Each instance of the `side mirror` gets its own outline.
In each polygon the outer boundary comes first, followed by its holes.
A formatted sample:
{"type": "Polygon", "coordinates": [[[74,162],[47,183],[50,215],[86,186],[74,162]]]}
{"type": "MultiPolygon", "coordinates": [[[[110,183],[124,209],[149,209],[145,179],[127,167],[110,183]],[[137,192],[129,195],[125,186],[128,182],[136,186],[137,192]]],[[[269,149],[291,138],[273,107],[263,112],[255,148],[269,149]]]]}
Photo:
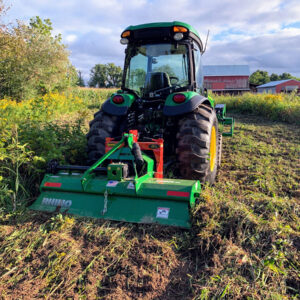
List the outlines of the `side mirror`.
{"type": "Polygon", "coordinates": [[[175,85],[179,82],[179,78],[174,76],[170,76],[169,79],[170,77],[170,81],[171,85],[175,85]]]}

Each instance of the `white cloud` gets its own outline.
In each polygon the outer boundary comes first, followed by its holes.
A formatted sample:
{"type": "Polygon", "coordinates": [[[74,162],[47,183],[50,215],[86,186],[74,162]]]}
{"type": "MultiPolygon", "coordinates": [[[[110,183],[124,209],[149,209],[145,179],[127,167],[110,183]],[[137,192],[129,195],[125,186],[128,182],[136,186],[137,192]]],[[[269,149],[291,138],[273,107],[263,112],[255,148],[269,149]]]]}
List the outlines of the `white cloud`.
{"type": "Polygon", "coordinates": [[[77,36],[74,34],[70,34],[66,36],[65,40],[69,43],[71,43],[77,40],[77,36]]]}

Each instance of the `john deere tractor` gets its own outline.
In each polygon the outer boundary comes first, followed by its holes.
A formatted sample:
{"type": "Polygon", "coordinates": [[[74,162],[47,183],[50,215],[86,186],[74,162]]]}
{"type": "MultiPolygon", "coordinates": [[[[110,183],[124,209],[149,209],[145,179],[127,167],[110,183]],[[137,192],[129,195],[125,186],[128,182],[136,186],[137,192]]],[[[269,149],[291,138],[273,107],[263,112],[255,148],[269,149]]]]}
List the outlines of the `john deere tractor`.
{"type": "Polygon", "coordinates": [[[225,117],[225,105],[215,105],[214,100],[204,92],[201,58],[204,51],[204,47],[197,31],[191,26],[185,23],[175,21],[175,22],[152,23],[135,26],[129,26],[121,35],[121,44],[127,46],[125,50],[125,62],[121,89],[107,99],[90,123],[90,130],[87,136],[88,140],[88,153],[89,163],[95,163],[105,152],[105,141],[107,137],[118,137],[132,129],[137,129],[139,133],[139,141],[145,141],[161,137],[164,141],[164,177],[173,176],[186,179],[195,179],[205,182],[214,183],[216,176],[217,170],[221,163],[222,143],[222,135],[232,135],[233,127],[233,119],[225,117]],[[229,133],[221,132],[218,123],[230,125],[231,129],[229,133]]]}
{"type": "Polygon", "coordinates": [[[63,212],[102,219],[141,223],[155,223],[186,228],[191,228],[190,209],[194,206],[201,193],[201,182],[214,183],[221,160],[222,136],[233,134],[233,119],[225,117],[225,105],[215,105],[213,99],[204,93],[202,86],[203,81],[201,65],[201,59],[204,49],[198,34],[190,25],[180,22],[154,23],[128,27],[121,35],[121,44],[127,45],[124,69],[121,89],[107,99],[91,123],[88,135],[88,154],[89,162],[87,166],[61,165],[55,160],[51,161],[40,187],[41,193],[37,200],[31,205],[31,209],[49,212],[63,212]],[[229,125],[231,131],[223,132],[224,125],[229,125]]]}

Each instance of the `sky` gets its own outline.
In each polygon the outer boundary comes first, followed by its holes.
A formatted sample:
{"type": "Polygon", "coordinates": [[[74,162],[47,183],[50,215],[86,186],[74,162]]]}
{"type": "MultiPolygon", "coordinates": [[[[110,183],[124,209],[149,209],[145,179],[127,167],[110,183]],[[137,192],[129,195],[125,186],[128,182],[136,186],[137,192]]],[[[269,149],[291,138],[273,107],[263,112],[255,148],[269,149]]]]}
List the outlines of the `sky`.
{"type": "Polygon", "coordinates": [[[183,21],[192,25],[199,33],[204,44],[206,39],[207,31],[210,31],[206,52],[203,56],[203,65],[222,64],[249,64],[251,73],[258,69],[279,74],[287,72],[300,78],[300,0],[172,0],[83,0],[4,0],[5,5],[10,7],[5,19],[12,21],[17,19],[27,23],[31,17],[38,16],[44,19],[48,18],[52,21],[55,34],[61,33],[64,42],[68,47],[72,64],[84,75],[85,80],[88,80],[91,68],[96,64],[112,62],[123,67],[124,54],[125,46],[120,44],[120,34],[127,26],[153,22],[183,21]]]}

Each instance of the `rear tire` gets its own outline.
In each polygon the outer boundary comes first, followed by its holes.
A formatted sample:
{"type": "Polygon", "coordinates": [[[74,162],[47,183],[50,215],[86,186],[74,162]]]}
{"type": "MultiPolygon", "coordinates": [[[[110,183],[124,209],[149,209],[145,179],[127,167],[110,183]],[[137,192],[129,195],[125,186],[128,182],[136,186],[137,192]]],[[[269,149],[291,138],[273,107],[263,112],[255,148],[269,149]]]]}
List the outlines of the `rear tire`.
{"type": "Polygon", "coordinates": [[[219,142],[218,124],[216,114],[214,109],[207,105],[202,104],[193,112],[189,114],[179,122],[179,131],[177,135],[177,147],[176,152],[179,163],[179,167],[181,175],[184,179],[193,179],[200,180],[202,183],[206,182],[213,184],[215,180],[220,159],[219,154],[220,153],[219,142]]]}
{"type": "Polygon", "coordinates": [[[125,117],[121,116],[113,116],[106,113],[101,110],[94,115],[94,119],[90,123],[90,129],[87,135],[87,144],[88,164],[92,164],[96,162],[101,157],[105,154],[105,141],[106,137],[116,137],[121,136],[125,129],[125,117]]]}

